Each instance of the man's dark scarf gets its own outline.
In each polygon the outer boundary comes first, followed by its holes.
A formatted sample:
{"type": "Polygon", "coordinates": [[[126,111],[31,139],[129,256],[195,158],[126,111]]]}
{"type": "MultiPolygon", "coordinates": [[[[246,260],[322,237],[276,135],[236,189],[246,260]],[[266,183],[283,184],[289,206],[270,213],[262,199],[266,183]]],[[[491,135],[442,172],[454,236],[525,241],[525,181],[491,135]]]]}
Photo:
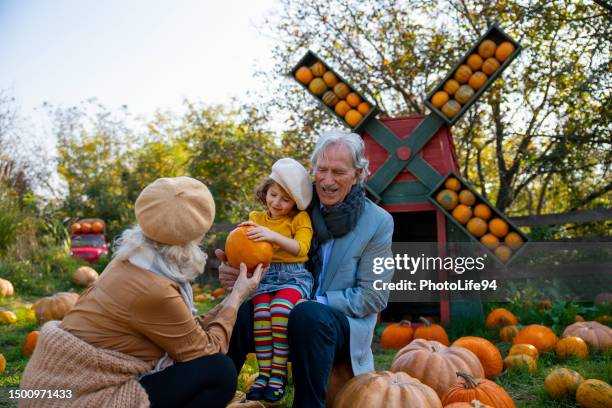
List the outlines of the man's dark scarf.
{"type": "Polygon", "coordinates": [[[345,235],[354,229],[365,205],[365,193],[364,189],[360,184],[356,184],[352,188],[346,198],[339,204],[330,208],[326,208],[321,206],[319,198],[315,191],[313,194],[313,198],[308,210],[311,218],[313,229],[313,236],[309,252],[309,263],[308,267],[315,275],[315,289],[317,285],[318,273],[320,267],[315,269],[315,265],[321,266],[322,261],[319,251],[321,245],[331,239],[339,238],[345,235]]]}

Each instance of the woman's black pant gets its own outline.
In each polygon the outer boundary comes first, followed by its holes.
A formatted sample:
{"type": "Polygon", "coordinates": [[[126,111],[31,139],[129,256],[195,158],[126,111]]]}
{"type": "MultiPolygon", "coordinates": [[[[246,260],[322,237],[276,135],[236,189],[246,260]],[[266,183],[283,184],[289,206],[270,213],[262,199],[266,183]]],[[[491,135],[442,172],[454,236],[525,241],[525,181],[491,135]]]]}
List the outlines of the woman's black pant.
{"type": "Polygon", "coordinates": [[[186,362],[176,363],[160,372],[143,377],[140,382],[148,394],[151,404],[151,408],[199,407],[225,407],[233,397],[237,386],[237,374],[232,360],[224,354],[219,353],[202,357],[186,362]]]}

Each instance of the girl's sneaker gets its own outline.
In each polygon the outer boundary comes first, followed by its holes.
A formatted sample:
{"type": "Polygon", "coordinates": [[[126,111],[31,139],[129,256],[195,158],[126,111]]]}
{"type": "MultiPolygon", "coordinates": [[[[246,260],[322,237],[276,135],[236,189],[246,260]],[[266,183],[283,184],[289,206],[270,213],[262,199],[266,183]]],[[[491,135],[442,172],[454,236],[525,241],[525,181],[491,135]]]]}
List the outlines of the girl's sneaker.
{"type": "Polygon", "coordinates": [[[247,400],[256,401],[262,400],[264,392],[267,388],[268,387],[257,387],[251,386],[247,393],[246,394],[246,398],[247,400]]]}
{"type": "Polygon", "coordinates": [[[284,384],[280,387],[275,387],[268,385],[265,389],[263,393],[263,398],[265,401],[272,402],[277,402],[283,399],[285,395],[285,386],[284,384]]]}

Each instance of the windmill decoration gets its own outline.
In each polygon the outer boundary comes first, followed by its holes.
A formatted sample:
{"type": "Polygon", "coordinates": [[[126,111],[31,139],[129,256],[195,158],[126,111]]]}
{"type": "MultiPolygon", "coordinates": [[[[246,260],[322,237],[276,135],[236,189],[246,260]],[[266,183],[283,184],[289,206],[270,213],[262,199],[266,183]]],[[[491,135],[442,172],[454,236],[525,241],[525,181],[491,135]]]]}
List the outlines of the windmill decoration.
{"type": "MultiPolygon", "coordinates": [[[[396,220],[394,241],[429,241],[428,237],[408,236],[402,232],[402,222],[409,213],[417,217],[410,220],[431,219],[436,231],[429,237],[440,243],[449,241],[449,236],[456,241],[465,237],[483,246],[481,248],[504,266],[512,260],[527,238],[506,216],[483,197],[460,175],[450,129],[502,73],[520,52],[521,46],[498,27],[493,24],[449,73],[426,97],[425,104],[432,112],[426,116],[376,119],[377,108],[343,78],[320,59],[315,53],[308,51],[291,71],[291,75],[329,112],[363,137],[372,173],[366,181],[366,189],[372,199],[392,214],[396,220]]],[[[441,302],[442,320],[448,320],[448,303],[441,302]]]]}

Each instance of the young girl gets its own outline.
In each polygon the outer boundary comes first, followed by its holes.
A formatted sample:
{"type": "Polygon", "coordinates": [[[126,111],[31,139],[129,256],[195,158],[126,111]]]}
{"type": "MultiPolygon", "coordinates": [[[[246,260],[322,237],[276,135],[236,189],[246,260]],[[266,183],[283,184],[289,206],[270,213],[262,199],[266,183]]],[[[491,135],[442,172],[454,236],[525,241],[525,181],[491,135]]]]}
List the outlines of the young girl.
{"type": "Polygon", "coordinates": [[[252,302],[254,306],[254,331],[255,349],[259,367],[259,376],[246,395],[249,400],[259,400],[264,399],[271,402],[278,401],[284,396],[287,371],[288,346],[286,333],[289,314],[300,298],[309,297],[313,284],[312,274],[304,267],[312,236],[312,228],[310,218],[305,210],[312,200],[312,187],[307,170],[298,162],[289,158],[283,158],[274,163],[271,174],[260,184],[255,193],[256,199],[267,207],[267,211],[254,211],[249,214],[249,221],[240,225],[251,225],[255,227],[246,232],[253,241],[268,241],[273,245],[274,253],[271,265],[253,296],[252,302]]]}

